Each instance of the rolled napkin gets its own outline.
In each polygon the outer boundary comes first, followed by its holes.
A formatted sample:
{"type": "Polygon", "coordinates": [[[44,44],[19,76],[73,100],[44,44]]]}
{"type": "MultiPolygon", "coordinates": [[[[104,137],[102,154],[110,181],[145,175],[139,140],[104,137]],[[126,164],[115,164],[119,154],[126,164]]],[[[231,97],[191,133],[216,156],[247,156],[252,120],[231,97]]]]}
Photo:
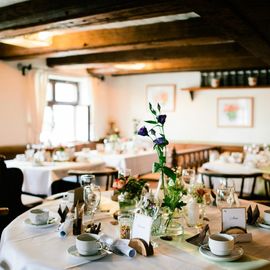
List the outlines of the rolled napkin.
{"type": "Polygon", "coordinates": [[[66,237],[72,229],[73,223],[73,219],[69,216],[68,216],[65,221],[65,222],[60,225],[59,230],[59,237],[62,238],[66,237]]]}
{"type": "Polygon", "coordinates": [[[115,240],[109,236],[105,234],[102,234],[99,239],[99,241],[105,245],[112,251],[119,251],[125,255],[131,258],[135,256],[136,256],[136,250],[128,246],[129,242],[129,240],[123,240],[117,239],[115,240]]]}
{"type": "Polygon", "coordinates": [[[136,256],[136,250],[128,245],[129,239],[128,241],[120,240],[115,240],[113,243],[113,248],[115,248],[120,251],[127,256],[132,258],[132,257],[136,256]]]}

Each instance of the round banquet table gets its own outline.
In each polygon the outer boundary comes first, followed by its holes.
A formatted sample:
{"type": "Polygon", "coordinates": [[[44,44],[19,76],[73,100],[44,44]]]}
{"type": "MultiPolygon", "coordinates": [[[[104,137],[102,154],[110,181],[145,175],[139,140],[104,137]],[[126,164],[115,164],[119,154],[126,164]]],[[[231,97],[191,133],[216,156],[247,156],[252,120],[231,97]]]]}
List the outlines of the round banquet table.
{"type": "MultiPolygon", "coordinates": [[[[57,225],[46,228],[33,228],[24,222],[29,214],[25,212],[8,225],[2,233],[0,248],[0,265],[9,266],[3,269],[23,270],[90,269],[101,270],[118,269],[118,270],[125,269],[133,270],[144,269],[163,269],[179,269],[198,270],[205,269],[209,270],[214,269],[270,269],[270,230],[255,226],[247,226],[248,232],[252,233],[253,241],[248,243],[238,243],[244,250],[244,255],[240,260],[233,262],[213,262],[203,257],[198,251],[198,247],[186,242],[185,240],[198,232],[194,229],[185,227],[185,235],[174,238],[173,241],[166,241],[159,239],[154,239],[158,246],[155,250],[155,256],[145,257],[138,254],[133,258],[111,254],[97,261],[90,262],[82,258],[76,258],[72,256],[67,252],[68,248],[75,244],[75,237],[71,233],[65,238],[59,238],[57,230],[57,225]]],[[[110,212],[101,211],[95,215],[95,222],[101,222],[103,232],[115,238],[119,237],[119,230],[118,225],[113,225],[109,222],[113,220],[112,214],[118,207],[117,203],[110,200],[111,192],[102,192],[102,198],[101,209],[104,210],[110,209],[110,212]]],[[[219,232],[221,227],[220,216],[220,212],[216,207],[208,206],[206,210],[207,216],[210,220],[209,224],[211,233],[219,232]]],[[[61,200],[46,201],[43,206],[56,214],[61,200]]],[[[256,205],[248,201],[241,200],[241,206],[248,207],[251,203],[253,209],[256,205]]],[[[262,205],[258,205],[261,213],[268,207],[262,205]]]]}

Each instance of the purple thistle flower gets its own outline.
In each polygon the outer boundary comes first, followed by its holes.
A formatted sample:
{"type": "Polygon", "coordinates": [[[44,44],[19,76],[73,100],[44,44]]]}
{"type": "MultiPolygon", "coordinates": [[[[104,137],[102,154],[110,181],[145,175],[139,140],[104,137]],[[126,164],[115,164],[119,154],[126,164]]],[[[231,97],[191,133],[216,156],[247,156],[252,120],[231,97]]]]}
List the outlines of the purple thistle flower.
{"type": "Polygon", "coordinates": [[[138,132],[138,135],[145,136],[149,136],[148,133],[148,132],[145,126],[144,126],[140,128],[138,132]]]}
{"type": "Polygon", "coordinates": [[[165,123],[166,119],[167,116],[165,115],[160,115],[157,117],[157,121],[161,124],[163,125],[165,123]]]}
{"type": "Polygon", "coordinates": [[[164,138],[166,137],[160,137],[156,139],[155,138],[154,143],[157,145],[164,145],[164,146],[168,144],[168,141],[164,138]]]}

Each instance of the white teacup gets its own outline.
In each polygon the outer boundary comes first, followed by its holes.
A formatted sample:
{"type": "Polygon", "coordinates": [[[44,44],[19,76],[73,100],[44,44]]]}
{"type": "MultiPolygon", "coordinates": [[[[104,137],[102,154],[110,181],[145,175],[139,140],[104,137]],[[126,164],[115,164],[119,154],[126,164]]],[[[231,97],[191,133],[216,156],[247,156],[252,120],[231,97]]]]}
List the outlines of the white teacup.
{"type": "Polygon", "coordinates": [[[98,237],[96,234],[92,234],[84,233],[76,237],[76,247],[80,255],[94,255],[98,253],[98,251],[102,249],[102,244],[99,242],[98,237]]]}
{"type": "Polygon", "coordinates": [[[229,255],[233,250],[234,248],[234,238],[232,235],[220,233],[216,233],[218,234],[213,234],[209,236],[209,240],[208,244],[211,251],[214,255],[223,256],[229,255]]]}
{"type": "Polygon", "coordinates": [[[265,210],[264,213],[264,221],[265,223],[270,225],[270,210],[265,210]]]}
{"type": "Polygon", "coordinates": [[[36,208],[38,209],[34,209],[30,210],[29,214],[29,218],[32,224],[39,225],[43,225],[47,223],[49,218],[49,211],[45,209],[36,208]]]}

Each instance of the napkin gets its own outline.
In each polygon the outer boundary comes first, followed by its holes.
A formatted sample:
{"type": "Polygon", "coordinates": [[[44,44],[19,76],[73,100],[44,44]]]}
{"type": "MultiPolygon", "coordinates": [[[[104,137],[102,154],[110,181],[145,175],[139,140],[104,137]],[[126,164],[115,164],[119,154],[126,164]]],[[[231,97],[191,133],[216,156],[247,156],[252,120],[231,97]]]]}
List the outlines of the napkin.
{"type": "Polygon", "coordinates": [[[120,251],[127,256],[132,258],[132,257],[136,256],[136,250],[134,249],[129,246],[128,245],[129,239],[128,241],[120,240],[115,240],[113,243],[113,247],[120,251]]]}
{"type": "Polygon", "coordinates": [[[65,222],[60,225],[59,230],[59,237],[62,238],[66,237],[72,229],[73,222],[72,218],[68,216],[65,221],[65,222]]]}
{"type": "Polygon", "coordinates": [[[119,251],[125,255],[131,258],[135,256],[136,256],[136,250],[128,246],[129,240],[125,240],[117,239],[115,240],[109,236],[105,234],[102,234],[99,239],[100,242],[107,246],[110,250],[114,251],[115,250],[119,251]]]}
{"type": "Polygon", "coordinates": [[[59,222],[64,223],[67,215],[69,211],[68,207],[67,206],[63,209],[65,210],[63,212],[62,209],[61,205],[59,205],[58,211],[59,217],[60,215],[61,221],[59,222]]]}
{"type": "Polygon", "coordinates": [[[251,206],[248,207],[247,214],[247,224],[252,225],[254,225],[259,217],[260,216],[260,212],[258,206],[257,204],[253,211],[252,210],[251,206]]]}
{"type": "Polygon", "coordinates": [[[193,236],[185,240],[188,242],[197,246],[201,246],[201,245],[205,244],[206,240],[206,235],[209,230],[209,226],[207,223],[203,228],[200,233],[193,236]]]}

